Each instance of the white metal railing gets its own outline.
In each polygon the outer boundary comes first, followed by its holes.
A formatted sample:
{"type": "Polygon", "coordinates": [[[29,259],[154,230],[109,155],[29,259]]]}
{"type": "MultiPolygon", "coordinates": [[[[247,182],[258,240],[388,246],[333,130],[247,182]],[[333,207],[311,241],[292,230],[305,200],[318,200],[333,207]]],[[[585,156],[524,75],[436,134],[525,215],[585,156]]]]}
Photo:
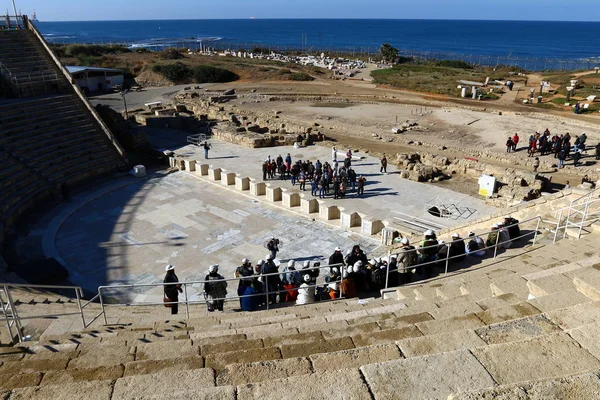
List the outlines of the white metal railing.
{"type": "MultiPolygon", "coordinates": [[[[115,306],[160,306],[180,304],[185,306],[186,318],[189,318],[189,305],[200,304],[205,304],[209,301],[233,301],[249,297],[264,298],[266,309],[270,309],[271,296],[275,296],[286,293],[288,290],[281,289],[271,290],[269,284],[269,277],[276,280],[290,271],[282,271],[278,272],[265,274],[257,274],[244,277],[225,278],[221,281],[230,282],[239,282],[246,279],[259,279],[264,289],[262,292],[250,295],[233,295],[222,298],[217,298],[209,300],[196,300],[190,299],[188,288],[197,285],[203,285],[208,282],[214,283],[214,280],[210,281],[203,280],[197,281],[186,281],[174,283],[166,283],[160,282],[147,284],[113,285],[100,286],[98,289],[98,298],[102,309],[100,314],[104,316],[104,322],[108,325],[108,320],[106,309],[115,306]],[[184,298],[182,301],[164,302],[141,302],[111,303],[106,301],[112,298],[107,292],[119,290],[131,291],[131,289],[142,288],[151,288],[162,287],[163,289],[168,286],[175,286],[180,284],[184,298]]],[[[339,294],[335,299],[343,299],[344,297],[342,286],[343,264],[332,264],[334,265],[315,266],[305,269],[296,269],[295,271],[301,275],[308,274],[315,270],[329,269],[335,267],[340,268],[340,279],[335,281],[338,285],[338,290],[339,294]]],[[[316,283],[306,286],[315,289],[326,286],[330,282],[325,282],[318,284],[316,283]]],[[[299,286],[293,289],[298,290],[299,286]]]]}
{"type": "MultiPolygon", "coordinates": [[[[521,234],[517,237],[511,238],[508,240],[501,240],[500,230],[489,231],[475,235],[475,237],[481,237],[485,244],[486,240],[482,238],[493,232],[497,232],[495,243],[476,250],[479,251],[487,251],[493,248],[493,258],[497,258],[498,249],[505,244],[513,242],[526,237],[533,237],[532,246],[536,244],[537,237],[540,225],[543,221],[541,217],[537,216],[502,228],[507,229],[516,226],[522,227],[525,224],[536,220],[536,227],[533,231],[521,234]]],[[[409,266],[409,270],[425,268],[434,265],[439,265],[444,262],[444,274],[447,276],[450,260],[466,257],[467,253],[461,254],[454,256],[450,256],[450,247],[452,243],[461,241],[465,242],[472,239],[473,237],[459,238],[458,240],[444,243],[446,246],[446,257],[437,259],[437,255],[434,260],[423,262],[418,262],[417,264],[409,266]]],[[[439,249],[441,244],[434,244],[436,245],[415,248],[407,251],[407,253],[414,252],[416,257],[426,249],[439,249]]],[[[389,269],[388,267],[385,288],[380,291],[382,296],[386,293],[395,291],[396,287],[389,289],[389,269]]],[[[396,254],[397,256],[401,252],[390,252],[389,255],[396,254]]],[[[410,272],[403,270],[404,274],[410,272]]]]}
{"type": "Polygon", "coordinates": [[[554,233],[553,242],[556,242],[559,238],[561,230],[563,239],[567,236],[567,229],[572,228],[577,229],[577,239],[580,239],[583,229],[586,224],[592,224],[600,219],[600,188],[597,188],[574,200],[567,206],[553,212],[556,221],[543,221],[555,225],[554,229],[549,230],[554,233]]]}
{"type": "Polygon", "coordinates": [[[24,22],[26,18],[25,16],[17,15],[2,15],[0,18],[0,30],[19,30],[24,28],[24,22]]]}
{"type": "Polygon", "coordinates": [[[77,286],[32,285],[26,284],[16,284],[2,283],[0,286],[0,312],[3,312],[0,316],[0,321],[5,321],[10,335],[11,339],[15,337],[15,329],[19,342],[23,342],[23,334],[21,321],[23,320],[60,317],[65,316],[79,315],[84,329],[91,325],[103,313],[99,313],[90,320],[86,322],[84,311],[85,308],[98,299],[98,294],[86,302],[82,304],[83,292],[82,288],[77,286]],[[13,300],[11,289],[29,290],[33,289],[54,290],[74,290],[77,304],[77,311],[52,314],[45,314],[21,316],[17,310],[17,306],[13,300]]]}

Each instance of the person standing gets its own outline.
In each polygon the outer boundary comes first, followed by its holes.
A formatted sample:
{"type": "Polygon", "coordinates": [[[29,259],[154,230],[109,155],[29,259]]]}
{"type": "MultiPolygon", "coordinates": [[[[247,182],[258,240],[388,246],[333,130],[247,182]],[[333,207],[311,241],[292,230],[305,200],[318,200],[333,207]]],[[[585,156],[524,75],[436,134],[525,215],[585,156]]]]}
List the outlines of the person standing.
{"type": "Polygon", "coordinates": [[[267,179],[268,165],[266,161],[262,164],[263,181],[266,181],[267,179]]]}
{"type": "Polygon", "coordinates": [[[279,239],[272,237],[270,241],[268,242],[266,246],[270,253],[270,255],[272,260],[277,258],[277,254],[279,251],[279,239]]]}
{"type": "Polygon", "coordinates": [[[513,144],[512,150],[513,152],[517,150],[517,146],[519,142],[520,138],[518,134],[519,133],[515,133],[515,134],[512,139],[513,143],[513,144]]]}
{"type": "Polygon", "coordinates": [[[506,144],[506,148],[508,153],[510,153],[513,149],[514,143],[511,137],[508,137],[506,144]]]}
{"type": "MultiPolygon", "coordinates": [[[[237,289],[238,296],[243,296],[246,291],[247,287],[252,285],[254,279],[253,277],[254,271],[250,261],[246,258],[243,258],[241,266],[237,267],[234,276],[239,279],[238,290],[237,289]]],[[[240,297],[240,308],[244,309],[243,299],[244,298],[240,297]]]]}
{"type": "Polygon", "coordinates": [[[352,191],[355,191],[356,189],[356,182],[357,178],[356,173],[352,168],[348,168],[347,174],[348,176],[348,180],[352,187],[352,191]]]}
{"type": "Polygon", "coordinates": [[[227,294],[226,290],[227,284],[224,277],[218,274],[218,264],[214,264],[209,267],[209,274],[205,277],[204,290],[207,302],[208,311],[212,312],[216,309],[220,311],[223,311],[224,302],[227,294]]]}
{"type": "Polygon", "coordinates": [[[533,172],[536,173],[538,172],[538,169],[540,165],[540,162],[539,157],[535,157],[535,159],[533,163],[533,172]]]}
{"type": "Polygon", "coordinates": [[[206,140],[203,145],[204,151],[204,155],[205,159],[208,159],[209,157],[209,151],[212,147],[206,140]]]}
{"type": "Polygon", "coordinates": [[[366,182],[366,178],[365,178],[361,175],[358,179],[357,181],[358,185],[358,189],[357,194],[360,196],[364,195],[364,187],[366,182]]]}
{"type": "Polygon", "coordinates": [[[182,291],[181,285],[175,273],[175,267],[172,265],[167,265],[165,268],[166,274],[163,283],[165,283],[164,288],[164,298],[169,302],[173,302],[175,303],[166,306],[171,308],[171,314],[173,315],[178,314],[178,296],[182,291]]]}
{"type": "Polygon", "coordinates": [[[387,159],[385,154],[384,152],[380,160],[380,173],[387,173],[387,159]]]}

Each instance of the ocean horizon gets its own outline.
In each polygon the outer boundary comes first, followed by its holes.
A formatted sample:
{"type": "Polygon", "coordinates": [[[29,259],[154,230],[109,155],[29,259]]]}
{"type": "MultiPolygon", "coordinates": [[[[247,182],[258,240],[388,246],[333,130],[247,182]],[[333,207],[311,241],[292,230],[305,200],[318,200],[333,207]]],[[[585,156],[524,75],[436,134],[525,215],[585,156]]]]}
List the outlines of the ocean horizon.
{"type": "Polygon", "coordinates": [[[541,21],[404,19],[248,19],[199,19],[95,21],[36,22],[37,26],[50,43],[89,43],[100,44],[119,43],[132,47],[144,47],[156,49],[172,46],[195,48],[208,45],[217,49],[233,48],[270,47],[273,51],[293,49],[310,51],[331,50],[376,54],[383,43],[389,43],[398,49],[431,52],[497,57],[534,58],[546,58],[568,60],[600,60],[600,48],[593,40],[593,32],[600,32],[600,22],[572,21],[541,21]]]}

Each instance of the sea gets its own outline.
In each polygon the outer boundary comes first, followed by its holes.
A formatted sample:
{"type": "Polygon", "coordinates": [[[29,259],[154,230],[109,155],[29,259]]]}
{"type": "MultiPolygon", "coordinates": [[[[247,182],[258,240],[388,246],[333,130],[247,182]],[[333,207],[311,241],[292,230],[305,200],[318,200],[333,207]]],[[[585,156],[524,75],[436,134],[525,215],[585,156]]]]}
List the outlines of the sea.
{"type": "Polygon", "coordinates": [[[589,63],[600,62],[600,47],[596,36],[600,30],[600,22],[489,21],[471,20],[312,19],[238,19],[234,20],[166,20],[132,21],[38,22],[37,27],[51,43],[92,43],[99,44],[120,43],[132,48],[141,47],[158,50],[168,47],[185,47],[195,50],[208,46],[217,50],[234,49],[267,48],[272,50],[336,51],[363,54],[376,54],[383,43],[388,43],[401,50],[401,54],[427,56],[435,53],[440,58],[467,58],[491,61],[536,59],[541,60],[560,60],[566,63],[584,60],[589,63]]]}

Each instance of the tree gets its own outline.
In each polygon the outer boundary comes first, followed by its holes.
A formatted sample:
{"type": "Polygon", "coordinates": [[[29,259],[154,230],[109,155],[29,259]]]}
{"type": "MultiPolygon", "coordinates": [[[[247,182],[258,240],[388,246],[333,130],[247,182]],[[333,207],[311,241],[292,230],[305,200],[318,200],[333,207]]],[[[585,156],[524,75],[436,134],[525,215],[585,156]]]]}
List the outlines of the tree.
{"type": "Polygon", "coordinates": [[[388,43],[384,43],[380,48],[380,52],[384,61],[389,62],[395,62],[398,56],[398,49],[397,49],[393,47],[388,43]]]}

